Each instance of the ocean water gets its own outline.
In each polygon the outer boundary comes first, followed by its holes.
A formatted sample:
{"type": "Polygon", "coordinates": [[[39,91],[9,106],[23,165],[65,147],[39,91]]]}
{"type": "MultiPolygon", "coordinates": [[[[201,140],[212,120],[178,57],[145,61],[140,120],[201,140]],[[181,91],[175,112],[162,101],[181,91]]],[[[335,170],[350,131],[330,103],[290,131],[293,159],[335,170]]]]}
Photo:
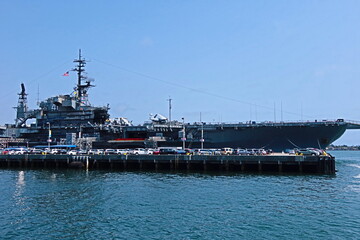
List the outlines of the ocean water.
{"type": "Polygon", "coordinates": [[[335,176],[319,175],[230,174],[224,175],[197,173],[139,172],[68,170],[0,170],[0,239],[7,239],[360,239],[360,152],[335,151],[331,153],[336,157],[336,167],[338,171],[335,176]]]}

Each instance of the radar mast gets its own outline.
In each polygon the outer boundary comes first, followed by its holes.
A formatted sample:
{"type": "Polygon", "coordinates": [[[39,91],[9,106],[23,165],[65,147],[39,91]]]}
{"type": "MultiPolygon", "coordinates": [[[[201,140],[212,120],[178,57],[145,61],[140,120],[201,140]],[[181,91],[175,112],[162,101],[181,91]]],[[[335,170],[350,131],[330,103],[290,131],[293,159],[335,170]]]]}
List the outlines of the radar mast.
{"type": "Polygon", "coordinates": [[[80,106],[89,106],[90,104],[88,98],[88,93],[87,93],[89,88],[94,87],[91,83],[93,80],[88,79],[87,76],[84,75],[85,71],[85,66],[87,61],[81,56],[81,49],[79,49],[79,57],[72,62],[77,63],[76,67],[71,71],[73,71],[77,72],[78,82],[77,80],[76,94],[75,94],[77,101],[80,106]]]}

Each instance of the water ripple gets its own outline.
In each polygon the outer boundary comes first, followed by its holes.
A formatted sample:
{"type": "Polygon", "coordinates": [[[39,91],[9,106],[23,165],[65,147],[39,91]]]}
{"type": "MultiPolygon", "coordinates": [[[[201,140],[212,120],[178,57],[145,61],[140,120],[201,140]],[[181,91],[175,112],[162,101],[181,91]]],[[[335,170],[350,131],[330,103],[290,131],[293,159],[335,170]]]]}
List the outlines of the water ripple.
{"type": "Polygon", "coordinates": [[[338,172],[336,176],[302,175],[261,175],[243,174],[211,175],[196,173],[159,173],[57,170],[28,171],[16,171],[0,170],[0,195],[2,218],[0,225],[2,239],[189,239],[358,239],[360,235],[360,180],[360,153],[351,152],[349,157],[344,152],[333,153],[337,158],[337,166],[338,172]]]}

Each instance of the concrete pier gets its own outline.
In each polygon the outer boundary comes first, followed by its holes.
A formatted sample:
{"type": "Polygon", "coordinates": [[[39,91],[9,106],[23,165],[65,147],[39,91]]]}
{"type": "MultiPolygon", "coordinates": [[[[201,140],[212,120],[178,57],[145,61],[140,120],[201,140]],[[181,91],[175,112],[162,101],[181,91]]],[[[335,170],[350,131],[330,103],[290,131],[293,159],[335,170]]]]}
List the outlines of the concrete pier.
{"type": "Polygon", "coordinates": [[[75,155],[35,155],[26,154],[22,155],[0,155],[0,168],[66,168],[93,169],[132,170],[140,170],[144,171],[148,170],[183,171],[207,171],[230,172],[257,172],[261,173],[268,172],[291,173],[335,174],[335,158],[330,156],[307,156],[285,155],[244,156],[230,155],[209,156],[201,155],[75,155]]]}

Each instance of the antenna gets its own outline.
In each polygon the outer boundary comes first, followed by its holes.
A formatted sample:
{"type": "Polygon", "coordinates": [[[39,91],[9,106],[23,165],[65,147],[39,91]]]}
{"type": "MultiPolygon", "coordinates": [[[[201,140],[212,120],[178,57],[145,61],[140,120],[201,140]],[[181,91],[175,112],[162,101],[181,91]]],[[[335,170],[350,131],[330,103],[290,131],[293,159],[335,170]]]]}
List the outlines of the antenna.
{"type": "Polygon", "coordinates": [[[276,104],[274,100],[274,122],[276,122],[276,104]]]}
{"type": "Polygon", "coordinates": [[[77,72],[78,78],[76,90],[77,92],[76,96],[78,104],[81,105],[90,105],[89,101],[88,100],[88,96],[87,92],[90,87],[94,87],[95,86],[90,83],[93,81],[92,79],[88,80],[86,76],[83,75],[84,70],[87,61],[81,56],[81,49],[79,49],[79,57],[72,62],[77,63],[76,67],[71,70],[77,72]],[[85,79],[85,83],[83,85],[82,83],[85,79]]]}
{"type": "Polygon", "coordinates": [[[40,102],[39,95],[40,95],[39,90],[39,85],[38,83],[37,94],[37,100],[36,104],[39,106],[40,102]]]}
{"type": "Polygon", "coordinates": [[[166,100],[169,101],[169,124],[171,124],[171,113],[172,105],[171,104],[172,100],[170,96],[169,95],[169,99],[166,100]]]}
{"type": "Polygon", "coordinates": [[[255,119],[257,122],[257,104],[254,104],[255,108],[255,119]]]}

